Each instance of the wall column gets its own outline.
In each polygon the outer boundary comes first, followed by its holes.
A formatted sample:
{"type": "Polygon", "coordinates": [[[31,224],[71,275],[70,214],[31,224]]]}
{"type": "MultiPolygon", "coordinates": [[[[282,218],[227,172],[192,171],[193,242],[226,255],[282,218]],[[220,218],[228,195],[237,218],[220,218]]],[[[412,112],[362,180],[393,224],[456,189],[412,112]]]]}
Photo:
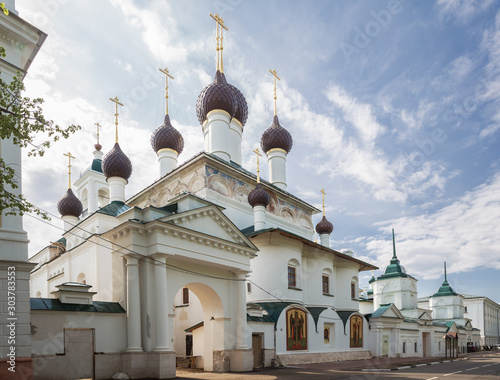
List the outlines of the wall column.
{"type": "Polygon", "coordinates": [[[139,280],[139,262],[137,258],[130,256],[125,256],[127,271],[127,347],[126,352],[142,352],[143,350],[141,340],[140,289],[139,280]]]}
{"type": "Polygon", "coordinates": [[[169,316],[167,284],[167,271],[166,266],[167,256],[158,254],[154,256],[155,261],[154,265],[155,281],[155,299],[156,303],[155,308],[155,329],[156,345],[154,351],[171,351],[169,332],[169,316]]]}
{"type": "Polygon", "coordinates": [[[245,278],[246,272],[242,271],[237,271],[239,272],[234,272],[236,281],[237,279],[236,285],[236,305],[237,309],[236,314],[237,321],[236,326],[236,349],[247,349],[248,347],[246,339],[247,333],[247,324],[246,301],[246,283],[245,278]]]}

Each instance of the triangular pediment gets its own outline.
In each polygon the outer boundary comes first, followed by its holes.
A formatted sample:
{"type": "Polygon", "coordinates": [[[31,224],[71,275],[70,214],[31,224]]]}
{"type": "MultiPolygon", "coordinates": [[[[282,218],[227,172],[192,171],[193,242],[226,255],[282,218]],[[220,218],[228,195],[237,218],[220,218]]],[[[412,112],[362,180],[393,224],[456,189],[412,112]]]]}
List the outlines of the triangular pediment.
{"type": "Polygon", "coordinates": [[[202,207],[165,217],[159,220],[167,223],[193,231],[207,235],[233,243],[246,246],[253,249],[257,249],[253,243],[245,237],[229,218],[215,205],[202,207]]]}
{"type": "Polygon", "coordinates": [[[427,321],[431,321],[433,319],[429,311],[423,311],[425,312],[421,313],[418,319],[421,320],[427,321]]]}
{"type": "Polygon", "coordinates": [[[394,304],[390,303],[392,304],[379,305],[381,306],[372,314],[372,318],[391,318],[404,319],[403,315],[394,304]]]}

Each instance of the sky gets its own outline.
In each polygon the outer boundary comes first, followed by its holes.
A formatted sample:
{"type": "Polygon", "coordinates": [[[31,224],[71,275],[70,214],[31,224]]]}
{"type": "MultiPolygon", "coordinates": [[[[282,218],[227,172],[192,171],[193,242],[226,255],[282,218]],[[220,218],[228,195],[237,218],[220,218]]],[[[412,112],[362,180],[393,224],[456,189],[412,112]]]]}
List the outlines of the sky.
{"type": "MultiPolygon", "coordinates": [[[[30,256],[62,234],[56,203],[67,190],[67,158],[62,155],[69,151],[77,158],[73,164],[73,183],[91,159],[96,136],[95,123],[100,122],[103,151],[111,149],[114,139],[114,104],[108,99],[117,96],[124,105],[120,112],[120,145],[133,163],[133,173],[125,190],[128,198],[158,178],[157,158],[150,145],[150,134],[162,124],[165,111],[164,75],[157,69],[166,67],[175,78],[169,82],[169,112],[173,125],[184,135],[185,147],[179,158],[180,164],[204,149],[203,136],[196,115],[196,99],[203,88],[212,81],[215,71],[215,24],[209,13],[221,15],[229,31],[224,34],[224,67],[227,80],[241,90],[249,105],[249,117],[243,133],[243,167],[255,172],[256,164],[252,150],[259,146],[260,136],[273,122],[273,78],[268,69],[276,69],[281,79],[278,83],[278,114],[281,125],[290,132],[295,142],[287,160],[288,191],[321,209],[321,188],[326,190],[326,215],[336,228],[331,236],[331,247],[339,251],[352,250],[355,256],[380,267],[375,276],[382,274],[392,255],[391,227],[395,229],[397,254],[407,272],[418,279],[419,296],[428,296],[437,291],[443,280],[443,262],[446,258],[449,282],[457,292],[486,296],[500,303],[500,41],[500,2],[490,1],[298,1],[227,0],[139,1],[121,0],[51,1],[16,0],[19,15],[49,35],[30,68],[25,81],[28,96],[45,98],[45,115],[63,127],[75,122],[83,128],[67,140],[55,143],[43,157],[23,159],[23,192],[34,204],[55,215],[49,225],[29,216],[23,221],[30,238],[30,256]]],[[[371,272],[362,272],[359,285],[366,288],[371,272]]],[[[261,176],[268,178],[267,162],[262,160],[261,176]]],[[[322,218],[320,213],[313,218],[315,224],[322,218]]]]}

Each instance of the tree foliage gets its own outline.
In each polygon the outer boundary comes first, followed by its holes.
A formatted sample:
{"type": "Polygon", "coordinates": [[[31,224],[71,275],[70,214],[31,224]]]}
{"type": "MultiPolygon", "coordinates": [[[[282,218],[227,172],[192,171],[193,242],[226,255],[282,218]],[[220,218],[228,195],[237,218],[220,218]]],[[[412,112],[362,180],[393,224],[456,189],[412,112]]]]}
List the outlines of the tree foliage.
{"type": "MultiPolygon", "coordinates": [[[[25,89],[20,72],[8,83],[0,78],[0,139],[11,139],[14,144],[22,148],[29,148],[27,156],[43,156],[45,149],[49,148],[51,143],[67,137],[82,127],[72,124],[66,128],[62,128],[51,120],[46,119],[43,113],[42,105],[45,101],[41,98],[31,99],[22,95],[25,89]],[[43,141],[36,143],[41,136],[43,141]]],[[[0,211],[7,215],[22,215],[28,212],[32,212],[41,216],[45,219],[49,219],[47,214],[32,204],[21,194],[15,194],[10,190],[19,188],[15,170],[0,157],[0,211]]],[[[5,49],[0,46],[0,56],[5,57],[5,49]]]]}

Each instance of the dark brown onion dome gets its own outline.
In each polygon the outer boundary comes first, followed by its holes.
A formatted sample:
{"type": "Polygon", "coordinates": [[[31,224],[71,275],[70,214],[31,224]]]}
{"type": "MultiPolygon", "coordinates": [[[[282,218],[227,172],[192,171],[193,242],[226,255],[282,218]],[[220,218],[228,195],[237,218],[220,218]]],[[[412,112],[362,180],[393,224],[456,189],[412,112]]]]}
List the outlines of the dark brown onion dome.
{"type": "Polygon", "coordinates": [[[182,153],[184,146],[184,140],[180,132],[173,127],[170,122],[169,115],[165,115],[163,124],[157,129],[153,133],[151,137],[151,145],[156,154],[160,149],[171,149],[180,154],[182,153]]]}
{"type": "Polygon", "coordinates": [[[257,183],[256,187],[249,193],[248,198],[248,202],[252,207],[252,208],[258,205],[261,205],[265,207],[269,204],[271,199],[269,195],[266,190],[264,190],[260,183],[257,183]]]}
{"type": "Polygon", "coordinates": [[[231,118],[234,117],[237,110],[237,101],[231,86],[227,83],[223,74],[218,69],[214,81],[203,89],[198,98],[196,108],[198,119],[201,125],[206,119],[208,113],[213,110],[219,109],[228,112],[231,118]]]}
{"type": "Polygon", "coordinates": [[[97,151],[101,151],[102,147],[102,145],[98,143],[94,145],[94,146],[97,151]]]}
{"type": "Polygon", "coordinates": [[[61,198],[58,202],[57,205],[58,210],[61,216],[73,216],[78,217],[82,214],[83,210],[83,206],[81,202],[75,195],[70,187],[65,194],[61,198]]]}
{"type": "Polygon", "coordinates": [[[111,177],[120,177],[126,180],[128,180],[132,172],[132,165],[129,159],[123,152],[120,147],[116,142],[112,149],[103,157],[102,164],[102,168],[103,172],[107,179],[111,177]]]}
{"type": "Polygon", "coordinates": [[[324,215],[320,222],[316,225],[316,231],[319,235],[326,234],[331,234],[334,228],[332,223],[327,220],[325,216],[324,215]]]}
{"type": "Polygon", "coordinates": [[[238,120],[242,125],[244,127],[248,118],[248,106],[245,98],[238,88],[237,88],[231,84],[228,83],[228,85],[232,90],[237,102],[237,109],[234,118],[238,120]]]}
{"type": "Polygon", "coordinates": [[[288,155],[292,147],[293,143],[292,137],[288,131],[280,125],[277,115],[275,115],[273,120],[273,124],[262,134],[261,141],[261,148],[266,154],[269,150],[278,148],[285,150],[288,155]]]}

